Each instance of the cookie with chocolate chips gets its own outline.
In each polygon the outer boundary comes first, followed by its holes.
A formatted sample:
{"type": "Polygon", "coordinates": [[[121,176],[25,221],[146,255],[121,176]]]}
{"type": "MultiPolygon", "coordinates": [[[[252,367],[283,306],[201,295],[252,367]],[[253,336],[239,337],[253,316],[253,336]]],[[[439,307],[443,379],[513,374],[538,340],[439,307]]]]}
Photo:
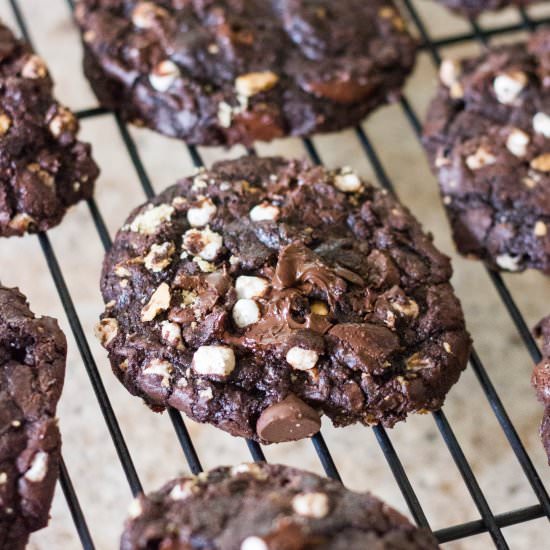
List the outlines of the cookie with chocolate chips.
{"type": "Polygon", "coordinates": [[[184,549],[215,548],[219,550],[315,549],[340,550],[363,548],[417,550],[434,550],[438,548],[437,542],[427,530],[416,528],[403,516],[370,494],[350,492],[339,483],[304,471],[284,466],[257,463],[239,465],[232,468],[222,467],[196,477],[182,478],[170,481],[158,491],[147,496],[141,496],[132,503],[121,542],[120,550],[157,549],[184,549]]]}
{"type": "Polygon", "coordinates": [[[512,6],[522,8],[541,0],[440,0],[438,1],[451,9],[465,16],[472,17],[476,17],[485,11],[491,11],[498,10],[512,6]]]}
{"type": "Polygon", "coordinates": [[[458,250],[465,255],[482,259],[493,269],[516,271],[534,268],[550,274],[550,30],[541,30],[532,37],[528,43],[503,46],[488,50],[479,57],[458,62],[447,60],[442,63],[440,71],[441,85],[430,108],[425,128],[425,144],[434,171],[438,177],[442,195],[458,250]]]}
{"type": "Polygon", "coordinates": [[[200,422],[209,422],[231,433],[267,443],[306,438],[319,430],[323,412],[339,427],[358,422],[391,426],[411,413],[437,409],[467,363],[470,345],[461,308],[449,282],[452,272],[449,259],[438,251],[412,215],[388,193],[364,183],[350,168],[331,171],[302,162],[271,158],[244,158],[215,164],[212,169],[182,180],[130,214],[105,259],[101,283],[106,309],[96,330],[108,352],[114,372],[131,393],[140,396],[157,411],[171,405],[200,422]]]}
{"type": "Polygon", "coordinates": [[[29,308],[25,298],[17,289],[8,289],[0,285],[0,548],[12,550],[22,550],[26,545],[30,533],[44,527],[48,523],[50,506],[57,478],[60,455],[60,436],[55,417],[56,406],[60,396],[64,379],[66,348],[65,338],[54,319],[46,317],[35,317],[29,308]]]}
{"type": "Polygon", "coordinates": [[[376,107],[396,98],[414,63],[416,46],[392,0],[350,0],[309,2],[304,0],[168,0],[154,2],[129,0],[81,0],[76,7],[76,19],[81,29],[85,54],[84,69],[101,103],[119,112],[124,119],[194,144],[249,144],[256,140],[266,141],[286,135],[300,135],[337,130],[356,124],[376,107]]]}
{"type": "Polygon", "coordinates": [[[532,377],[532,383],[537,393],[538,398],[545,408],[542,422],[540,428],[540,435],[550,463],[550,315],[541,321],[535,329],[535,335],[541,339],[542,343],[543,360],[535,367],[532,377]]]}
{"type": "Polygon", "coordinates": [[[44,231],[60,223],[67,209],[79,201],[92,197],[94,183],[98,175],[98,169],[91,157],[90,146],[77,140],[78,122],[72,112],[58,103],[52,95],[53,84],[44,61],[32,52],[28,44],[15,38],[11,31],[0,23],[0,174],[0,236],[11,236],[44,231]]]}

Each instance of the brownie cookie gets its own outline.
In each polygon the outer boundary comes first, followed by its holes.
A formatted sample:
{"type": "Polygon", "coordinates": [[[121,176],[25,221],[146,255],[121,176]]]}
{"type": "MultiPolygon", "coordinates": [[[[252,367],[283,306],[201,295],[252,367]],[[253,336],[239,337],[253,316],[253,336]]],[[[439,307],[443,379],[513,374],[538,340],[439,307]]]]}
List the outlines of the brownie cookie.
{"type": "Polygon", "coordinates": [[[166,0],[154,2],[129,0],[81,0],[76,8],[76,18],[83,34],[85,72],[102,104],[119,112],[124,119],[191,143],[204,145],[246,143],[289,135],[305,135],[321,131],[332,131],[356,124],[373,109],[395,98],[414,64],[416,44],[391,0],[348,0],[311,2],[307,0],[166,0]]]}
{"type": "Polygon", "coordinates": [[[121,550],[154,550],[214,548],[218,550],[303,550],[307,549],[344,550],[363,548],[415,550],[431,550],[439,548],[430,532],[415,527],[403,516],[370,494],[350,492],[339,483],[307,472],[284,466],[258,463],[240,465],[232,468],[221,467],[198,476],[178,479],[169,482],[157,492],[147,496],[141,496],[132,503],[121,542],[121,550]]]}
{"type": "Polygon", "coordinates": [[[350,169],[331,171],[299,161],[247,157],[215,164],[212,170],[181,181],[132,213],[120,231],[104,262],[101,289],[107,307],[97,331],[109,354],[114,372],[128,389],[158,410],[171,405],[200,422],[209,422],[229,432],[269,443],[301,438],[319,431],[321,411],[341,427],[355,422],[393,424],[411,412],[437,409],[465,366],[470,346],[461,308],[449,282],[452,272],[449,259],[438,252],[415,218],[388,193],[366,184],[350,169]]]}
{"type": "Polygon", "coordinates": [[[544,405],[545,409],[543,418],[540,429],[541,438],[548,457],[550,465],[550,315],[541,321],[535,329],[535,335],[542,340],[542,346],[543,360],[535,367],[532,378],[532,383],[537,392],[537,396],[540,402],[544,405]]]}
{"type": "Polygon", "coordinates": [[[492,268],[513,271],[535,268],[550,274],[550,86],[550,30],[543,30],[535,34],[528,43],[504,46],[489,50],[479,57],[458,62],[447,60],[442,63],[440,73],[442,83],[430,108],[425,128],[425,143],[433,169],[438,176],[442,195],[458,250],[463,254],[482,259],[492,268]]]}
{"type": "Polygon", "coordinates": [[[0,23],[0,174],[0,236],[22,235],[46,230],[60,223],[68,207],[92,196],[94,182],[98,175],[98,169],[91,157],[90,146],[75,139],[80,125],[74,115],[55,100],[52,94],[53,84],[44,61],[32,52],[28,44],[15,38],[11,31],[0,23]]]}
{"type": "Polygon", "coordinates": [[[55,320],[47,317],[35,317],[29,308],[25,298],[17,289],[8,289],[0,286],[0,548],[12,550],[23,549],[31,532],[46,526],[49,518],[49,510],[58,474],[61,440],[55,416],[56,406],[63,386],[66,354],[66,340],[55,320]]]}
{"type": "Polygon", "coordinates": [[[525,7],[541,0],[440,0],[438,1],[451,9],[463,15],[470,17],[476,17],[484,11],[497,10],[512,6],[517,7],[525,7]]]}

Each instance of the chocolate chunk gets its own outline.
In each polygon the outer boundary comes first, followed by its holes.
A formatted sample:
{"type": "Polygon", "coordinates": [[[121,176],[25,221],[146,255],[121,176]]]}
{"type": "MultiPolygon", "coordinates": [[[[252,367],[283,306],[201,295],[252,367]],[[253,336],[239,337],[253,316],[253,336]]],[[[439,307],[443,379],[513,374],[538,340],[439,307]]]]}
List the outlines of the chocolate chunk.
{"type": "Polygon", "coordinates": [[[380,550],[435,550],[439,547],[434,537],[426,530],[415,527],[403,516],[370,494],[350,492],[339,483],[304,471],[278,465],[256,463],[219,468],[195,477],[185,477],[169,481],[158,491],[146,496],[141,496],[132,503],[120,545],[121,550],[194,550],[209,548],[220,550],[290,550],[323,549],[338,550],[368,548],[380,550]]]}
{"type": "Polygon", "coordinates": [[[443,200],[459,252],[467,256],[482,259],[493,269],[517,272],[531,267],[550,274],[550,94],[548,85],[550,44],[550,31],[544,28],[532,36],[529,42],[496,47],[486,51],[479,57],[456,62],[447,59],[441,66],[440,74],[442,82],[429,110],[424,132],[426,148],[434,171],[438,177],[443,200]]]}
{"type": "Polygon", "coordinates": [[[0,237],[18,236],[47,230],[60,223],[67,209],[81,200],[91,198],[95,181],[98,175],[98,169],[91,156],[90,146],[77,140],[79,125],[73,113],[56,101],[53,96],[53,84],[44,61],[33,52],[29,44],[16,38],[9,29],[0,23],[0,174],[0,237]]]}
{"type": "Polygon", "coordinates": [[[188,143],[205,145],[245,143],[250,144],[255,140],[270,140],[288,135],[300,135],[337,130],[354,125],[379,106],[395,99],[414,64],[416,45],[392,0],[338,0],[318,0],[314,3],[293,0],[199,1],[153,3],[133,0],[80,0],[74,13],[82,32],[84,51],[84,70],[100,102],[109,108],[116,109],[125,120],[150,127],[164,134],[183,139],[188,143]]]}
{"type": "Polygon", "coordinates": [[[448,258],[439,252],[411,214],[391,195],[364,182],[352,169],[329,170],[302,162],[271,158],[244,158],[215,164],[212,169],[182,180],[130,214],[105,259],[101,287],[106,307],[97,331],[108,352],[114,372],[131,393],[142,397],[155,411],[170,404],[197,421],[208,422],[237,435],[267,442],[306,437],[318,431],[321,412],[337,425],[382,423],[389,427],[416,410],[436,410],[466,364],[470,347],[461,308],[449,282],[452,272],[448,258]],[[296,427],[295,414],[303,414],[296,427]]]}
{"type": "Polygon", "coordinates": [[[270,443],[277,443],[287,441],[293,441],[312,436],[320,430],[321,426],[321,421],[318,413],[312,408],[292,394],[283,400],[268,407],[262,412],[257,422],[256,430],[261,439],[270,443]]]}
{"type": "Polygon", "coordinates": [[[12,550],[23,550],[31,533],[46,526],[49,519],[49,511],[58,475],[61,442],[55,412],[64,381],[66,350],[66,340],[55,320],[48,317],[35,317],[29,308],[25,297],[16,289],[9,289],[0,285],[0,548],[12,550]]]}

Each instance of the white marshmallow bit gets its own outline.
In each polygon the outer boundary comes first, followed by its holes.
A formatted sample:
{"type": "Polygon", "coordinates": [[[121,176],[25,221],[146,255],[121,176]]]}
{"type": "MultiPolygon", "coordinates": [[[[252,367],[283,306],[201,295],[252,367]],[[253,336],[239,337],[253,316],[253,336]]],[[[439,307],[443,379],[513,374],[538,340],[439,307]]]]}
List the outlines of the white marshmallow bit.
{"type": "Polygon", "coordinates": [[[143,512],[141,501],[139,497],[138,497],[131,501],[129,508],[128,506],[128,515],[131,519],[135,519],[140,516],[143,512]]]}
{"type": "Polygon", "coordinates": [[[200,491],[195,480],[187,479],[189,480],[184,480],[176,484],[172,489],[169,494],[171,499],[177,501],[184,500],[200,491]]]}
{"type": "Polygon", "coordinates": [[[232,316],[235,323],[239,328],[244,328],[259,321],[260,317],[260,311],[256,302],[251,299],[240,299],[235,304],[232,311],[232,316]]]}
{"type": "Polygon", "coordinates": [[[540,220],[535,223],[534,230],[534,235],[538,237],[542,237],[546,236],[548,231],[546,223],[540,220]]]}
{"type": "Polygon", "coordinates": [[[180,72],[178,66],[170,60],[162,60],[153,70],[153,71],[149,76],[149,82],[154,89],[160,92],[166,92],[174,83],[180,75],[180,72]]]}
{"type": "Polygon", "coordinates": [[[264,221],[274,221],[278,219],[280,213],[280,209],[276,206],[270,204],[266,202],[262,202],[262,203],[253,207],[250,211],[249,215],[251,220],[255,222],[264,221]]]}
{"type": "Polygon", "coordinates": [[[529,145],[530,141],[529,135],[524,132],[520,129],[514,128],[510,133],[507,139],[506,144],[507,149],[513,154],[518,157],[524,157],[527,153],[527,146],[529,145]]]}
{"type": "Polygon", "coordinates": [[[301,370],[310,370],[315,366],[319,358],[318,353],[314,351],[295,346],[288,351],[286,355],[286,360],[294,369],[301,370]]]}
{"type": "Polygon", "coordinates": [[[156,358],[151,360],[143,371],[144,374],[149,375],[157,375],[162,377],[161,386],[165,387],[169,387],[170,383],[171,376],[174,369],[172,364],[168,361],[156,358]]]}
{"type": "Polygon", "coordinates": [[[48,458],[49,458],[48,454],[42,451],[38,451],[34,456],[30,468],[26,472],[24,476],[26,480],[34,483],[38,483],[42,481],[45,477],[47,473],[48,458]]]}
{"type": "Polygon", "coordinates": [[[155,207],[151,205],[143,212],[137,215],[131,223],[129,227],[130,231],[148,235],[153,234],[163,222],[170,221],[172,215],[175,209],[171,206],[166,204],[162,204],[155,207]]]}
{"type": "Polygon", "coordinates": [[[210,261],[215,260],[223,245],[223,237],[217,233],[212,231],[207,227],[207,228],[201,230],[193,229],[189,230],[184,234],[183,243],[184,248],[192,253],[195,253],[205,260],[210,261]]]}
{"type": "Polygon", "coordinates": [[[153,27],[155,23],[155,19],[166,16],[167,12],[153,2],[139,2],[135,7],[132,13],[132,22],[138,29],[148,29],[153,27]]]}
{"type": "Polygon", "coordinates": [[[334,178],[334,184],[337,189],[343,192],[348,193],[353,193],[359,191],[361,187],[361,181],[358,175],[349,168],[344,168],[341,173],[336,175],[334,178]]]}
{"type": "Polygon", "coordinates": [[[203,198],[198,202],[197,206],[191,207],[187,213],[187,217],[189,224],[193,227],[203,227],[210,223],[217,211],[217,207],[210,198],[203,198]]]}
{"type": "Polygon", "coordinates": [[[269,284],[267,280],[259,277],[249,276],[239,276],[236,280],[235,286],[238,299],[250,299],[264,296],[268,290],[269,284]]]}
{"type": "Polygon", "coordinates": [[[161,312],[169,308],[171,296],[170,289],[167,283],[161,283],[152,295],[148,303],[142,308],[141,315],[141,322],[147,322],[151,321],[161,312]]]}
{"type": "Polygon", "coordinates": [[[329,513],[329,501],[327,495],[323,493],[316,492],[314,493],[305,493],[296,495],[292,501],[293,510],[299,515],[312,518],[323,518],[329,513]]]}
{"type": "Polygon", "coordinates": [[[494,78],[493,87],[498,101],[503,104],[512,104],[518,97],[527,84],[528,80],[527,75],[520,71],[513,71],[496,76],[498,77],[494,78]]]}
{"type": "Polygon", "coordinates": [[[538,112],[533,118],[533,127],[536,133],[544,135],[545,138],[550,138],[550,118],[547,114],[542,112],[538,112]]]}
{"type": "Polygon", "coordinates": [[[496,262],[499,267],[505,270],[510,271],[519,271],[519,257],[512,256],[508,254],[504,254],[496,257],[496,262]]]}
{"type": "Polygon", "coordinates": [[[168,321],[163,321],[161,324],[161,335],[163,340],[172,346],[177,348],[182,346],[183,342],[182,341],[181,328],[177,323],[168,321]]]}
{"type": "Polygon", "coordinates": [[[449,88],[458,81],[461,71],[461,67],[459,62],[455,60],[451,59],[444,59],[440,66],[439,73],[439,77],[441,81],[445,86],[449,88]]]}
{"type": "Polygon", "coordinates": [[[265,541],[259,537],[254,536],[250,536],[243,541],[241,545],[240,550],[269,550],[269,548],[265,541]]]}
{"type": "Polygon", "coordinates": [[[200,375],[205,375],[228,376],[234,370],[236,362],[234,352],[232,348],[226,346],[212,345],[207,346],[202,346],[198,348],[194,355],[192,365],[193,369],[200,375]]]}
{"type": "Polygon", "coordinates": [[[466,163],[468,167],[472,170],[477,170],[490,165],[496,163],[496,157],[488,151],[482,147],[479,147],[477,151],[474,154],[470,155],[466,158],[466,163]]]}

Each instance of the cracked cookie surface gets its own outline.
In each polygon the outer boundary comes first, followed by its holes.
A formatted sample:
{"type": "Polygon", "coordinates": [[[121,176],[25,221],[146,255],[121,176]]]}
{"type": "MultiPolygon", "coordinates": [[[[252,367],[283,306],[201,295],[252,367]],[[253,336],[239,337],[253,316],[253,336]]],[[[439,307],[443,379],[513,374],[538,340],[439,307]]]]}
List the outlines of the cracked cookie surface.
{"type": "Polygon", "coordinates": [[[60,223],[68,208],[78,202],[92,196],[94,184],[99,170],[91,157],[90,145],[77,141],[79,123],[71,111],[57,102],[52,95],[53,84],[44,61],[33,52],[28,44],[15,38],[11,31],[0,23],[0,236],[16,236],[46,230],[60,223]]]}
{"type": "Polygon", "coordinates": [[[416,45],[393,3],[387,0],[343,0],[338,2],[295,0],[207,0],[140,2],[132,0],[83,0],[76,6],[76,18],[81,28],[85,53],[84,64],[85,71],[101,103],[120,112],[125,119],[194,144],[218,144],[251,143],[255,140],[269,140],[286,135],[308,135],[314,132],[336,130],[356,124],[373,109],[396,97],[414,63],[416,45]]]}
{"type": "Polygon", "coordinates": [[[440,69],[441,85],[429,111],[424,133],[425,144],[433,168],[438,177],[442,196],[452,228],[455,243],[462,254],[482,259],[493,269],[516,271],[534,268],[550,274],[550,30],[541,30],[532,37],[528,43],[503,46],[485,52],[482,56],[457,62],[445,60],[440,69]]]}
{"type": "Polygon", "coordinates": [[[470,345],[460,305],[449,282],[452,272],[449,259],[438,251],[413,216],[388,193],[364,183],[351,169],[329,170],[279,158],[245,158],[218,163],[210,170],[182,180],[133,212],[119,232],[104,264],[101,286],[106,308],[97,333],[109,353],[113,370],[126,387],[155,408],[174,406],[200,422],[209,422],[233,434],[270,442],[298,439],[319,431],[321,410],[339,427],[356,422],[394,424],[412,412],[438,409],[466,363],[470,345]]]}
{"type": "Polygon", "coordinates": [[[170,481],[158,491],[147,496],[141,496],[132,503],[120,546],[121,550],[180,548],[188,550],[203,548],[215,548],[219,550],[316,549],[321,550],[344,550],[352,548],[363,548],[415,550],[436,550],[438,546],[434,538],[425,530],[416,528],[403,516],[370,494],[349,491],[338,482],[286,466],[257,463],[239,465],[232,468],[222,467],[196,477],[182,478],[170,481]]]}
{"type": "Polygon", "coordinates": [[[36,318],[27,305],[25,297],[16,289],[8,289],[0,285],[0,547],[12,550],[23,550],[30,534],[48,523],[50,506],[58,474],[61,440],[55,417],[56,406],[60,396],[64,379],[66,351],[66,340],[55,320],[47,317],[36,318]]]}

